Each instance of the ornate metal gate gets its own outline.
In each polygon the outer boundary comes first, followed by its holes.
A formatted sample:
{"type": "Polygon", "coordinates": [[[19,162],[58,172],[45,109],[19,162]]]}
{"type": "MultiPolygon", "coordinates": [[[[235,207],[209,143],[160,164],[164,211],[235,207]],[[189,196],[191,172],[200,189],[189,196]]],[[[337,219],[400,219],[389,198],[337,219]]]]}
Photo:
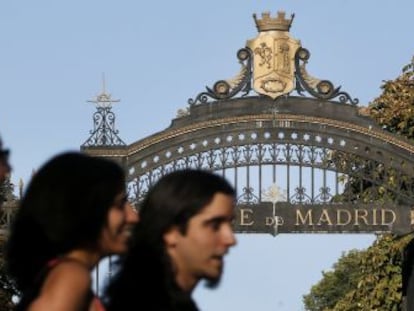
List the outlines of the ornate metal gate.
{"type": "Polygon", "coordinates": [[[367,115],[366,108],[357,107],[358,102],[327,80],[320,80],[309,75],[305,68],[311,54],[289,35],[289,29],[294,17],[287,19],[282,11],[274,18],[265,12],[260,20],[255,17],[259,35],[236,53],[242,68],[235,78],[219,81],[189,101],[187,108],[180,110],[169,128],[126,146],[119,137],[114,125],[115,118],[111,110],[111,99],[104,93],[97,100],[97,111],[94,117],[95,127],[81,149],[92,155],[112,158],[123,165],[127,173],[130,196],[138,204],[150,187],[163,175],[172,171],[187,168],[207,169],[221,174],[233,182],[238,191],[238,213],[234,228],[239,232],[268,232],[274,234],[282,232],[376,232],[393,231],[397,233],[412,231],[414,222],[413,204],[414,146],[409,142],[383,130],[367,115]]]}

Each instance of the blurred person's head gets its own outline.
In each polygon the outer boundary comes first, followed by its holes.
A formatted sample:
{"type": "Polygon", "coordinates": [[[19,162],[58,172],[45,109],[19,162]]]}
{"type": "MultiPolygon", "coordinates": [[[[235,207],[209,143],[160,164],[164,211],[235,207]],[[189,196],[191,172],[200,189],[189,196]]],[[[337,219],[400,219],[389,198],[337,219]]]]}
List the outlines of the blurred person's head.
{"type": "Polygon", "coordinates": [[[162,247],[170,259],[178,279],[183,279],[183,283],[189,283],[191,289],[202,277],[214,283],[218,281],[221,275],[224,256],[229,248],[235,244],[235,240],[231,226],[231,222],[234,215],[235,192],[228,182],[219,176],[205,171],[191,170],[184,170],[175,172],[165,176],[150,190],[143,203],[140,212],[142,222],[135,233],[142,243],[153,243],[162,247]]]}
{"type": "Polygon", "coordinates": [[[126,199],[124,173],[121,167],[114,162],[104,159],[91,157],[77,152],[68,152],[56,156],[44,164],[32,178],[22,199],[14,221],[12,225],[6,254],[10,273],[16,280],[18,285],[21,289],[29,285],[39,271],[49,260],[62,256],[75,249],[83,249],[102,257],[110,254],[126,252],[127,246],[127,241],[130,235],[130,225],[135,222],[137,217],[126,199]]]}
{"type": "Polygon", "coordinates": [[[4,149],[3,146],[1,138],[0,139],[0,184],[3,183],[9,174],[11,170],[11,168],[9,162],[9,151],[8,149],[4,149]]]}
{"type": "Polygon", "coordinates": [[[225,255],[236,242],[232,227],[232,222],[234,215],[235,191],[231,185],[223,178],[207,171],[186,169],[174,172],[164,176],[150,189],[140,207],[140,220],[135,229],[132,236],[130,250],[122,262],[121,269],[108,289],[109,303],[109,310],[116,310],[130,305],[136,308],[146,304],[154,308],[169,308],[173,305],[180,306],[179,310],[193,310],[194,303],[191,298],[191,293],[198,282],[203,279],[207,280],[211,285],[217,284],[222,273],[225,255]],[[159,296],[159,299],[149,299],[151,295],[159,296]]]}

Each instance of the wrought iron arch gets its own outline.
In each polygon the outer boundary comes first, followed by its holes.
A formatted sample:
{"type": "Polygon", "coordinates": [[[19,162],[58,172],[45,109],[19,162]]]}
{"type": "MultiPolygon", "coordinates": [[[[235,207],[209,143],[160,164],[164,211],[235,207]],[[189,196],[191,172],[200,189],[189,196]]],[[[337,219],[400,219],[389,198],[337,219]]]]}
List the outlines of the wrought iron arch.
{"type": "Polygon", "coordinates": [[[82,145],[82,149],[93,155],[109,157],[121,163],[127,172],[128,185],[131,197],[138,203],[153,184],[162,176],[171,171],[186,168],[199,168],[215,171],[232,180],[239,193],[238,202],[239,214],[237,230],[249,232],[265,232],[287,227],[278,212],[295,211],[296,224],[286,230],[290,232],[299,231],[299,224],[306,222],[308,231],[345,231],[398,231],[414,231],[414,214],[410,211],[414,203],[414,145],[409,141],[383,130],[358,107],[358,99],[352,97],[328,80],[319,79],[308,74],[306,66],[310,57],[310,52],[288,33],[294,17],[289,18],[282,12],[278,12],[277,18],[273,18],[267,13],[262,13],[262,19],[254,18],[259,32],[257,37],[247,41],[246,45],[236,53],[241,67],[240,72],[232,79],[220,80],[190,101],[187,108],[179,110],[177,116],[167,129],[128,145],[91,143],[82,145]],[[271,216],[262,215],[261,226],[249,226],[254,222],[249,211],[254,206],[255,213],[271,209],[271,216]],[[404,216],[397,220],[394,210],[404,207],[404,216]],[[342,213],[352,218],[352,222],[343,225],[342,213]],[[313,210],[318,210],[317,222],[311,219],[313,210]],[[387,220],[387,213],[391,213],[392,223],[387,220]],[[305,92],[314,98],[304,97],[305,92]],[[382,200],[381,205],[377,200],[379,196],[382,200]]]}
{"type": "MultiPolygon", "coordinates": [[[[296,179],[296,185],[285,183],[286,201],[290,204],[334,204],[335,198],[347,191],[337,183],[339,178],[358,178],[362,181],[372,183],[394,193],[394,200],[406,205],[413,205],[412,191],[410,187],[387,188],[383,181],[386,174],[392,170],[397,171],[395,183],[401,185],[414,177],[414,162],[412,158],[414,147],[410,142],[385,131],[369,118],[361,114],[361,110],[353,105],[317,99],[298,97],[281,97],[275,101],[264,97],[249,97],[218,101],[206,104],[190,106],[187,114],[177,117],[168,128],[125,147],[101,148],[97,147],[85,149],[91,154],[114,158],[124,165],[127,172],[130,193],[138,202],[153,183],[165,174],[171,171],[186,168],[200,168],[219,172],[233,181],[238,186],[240,205],[266,205],[263,195],[266,189],[277,183],[279,176],[277,170],[285,169],[284,178],[296,179]],[[305,187],[303,180],[312,174],[315,179],[331,178],[317,185],[314,180],[305,187]],[[385,175],[379,176],[376,169],[382,166],[385,175]],[[342,164],[335,162],[335,158],[347,157],[342,164]],[[270,175],[266,186],[262,181],[264,175],[270,175]],[[296,171],[296,175],[287,172],[286,168],[296,171]]],[[[358,201],[354,196],[350,201],[357,207],[358,201]]]]}

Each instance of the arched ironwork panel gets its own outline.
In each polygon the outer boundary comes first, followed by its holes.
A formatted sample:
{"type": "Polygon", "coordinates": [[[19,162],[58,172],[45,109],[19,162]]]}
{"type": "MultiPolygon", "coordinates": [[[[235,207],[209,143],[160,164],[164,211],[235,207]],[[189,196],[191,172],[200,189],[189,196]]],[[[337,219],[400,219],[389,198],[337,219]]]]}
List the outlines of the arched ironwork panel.
{"type": "Polygon", "coordinates": [[[187,168],[199,168],[214,171],[231,180],[237,189],[239,205],[260,205],[266,202],[266,193],[270,193],[276,189],[285,196],[284,203],[292,205],[326,205],[347,202],[354,204],[368,204],[375,201],[381,191],[391,193],[390,200],[397,204],[412,205],[412,181],[414,177],[414,147],[410,142],[384,131],[369,118],[361,114],[357,106],[323,100],[295,97],[283,97],[273,100],[262,97],[248,97],[190,106],[188,112],[173,120],[169,128],[125,147],[108,149],[90,148],[85,150],[91,154],[110,157],[122,163],[127,171],[130,194],[138,203],[151,186],[163,175],[172,171],[187,168]],[[384,183],[387,178],[392,180],[392,184],[384,183]],[[360,188],[362,195],[355,188],[360,188]]]}

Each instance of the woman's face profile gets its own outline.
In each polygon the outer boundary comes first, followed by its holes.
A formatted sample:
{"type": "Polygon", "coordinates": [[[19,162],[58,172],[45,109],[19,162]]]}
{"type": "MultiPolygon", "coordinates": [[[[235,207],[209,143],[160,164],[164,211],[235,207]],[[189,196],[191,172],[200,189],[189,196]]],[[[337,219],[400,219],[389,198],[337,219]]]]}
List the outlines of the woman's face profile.
{"type": "Polygon", "coordinates": [[[112,206],[108,211],[107,217],[107,221],[102,230],[99,243],[99,247],[103,255],[118,254],[126,253],[128,247],[128,243],[133,227],[138,221],[138,215],[131,205],[128,201],[125,193],[117,195],[112,206]]]}

